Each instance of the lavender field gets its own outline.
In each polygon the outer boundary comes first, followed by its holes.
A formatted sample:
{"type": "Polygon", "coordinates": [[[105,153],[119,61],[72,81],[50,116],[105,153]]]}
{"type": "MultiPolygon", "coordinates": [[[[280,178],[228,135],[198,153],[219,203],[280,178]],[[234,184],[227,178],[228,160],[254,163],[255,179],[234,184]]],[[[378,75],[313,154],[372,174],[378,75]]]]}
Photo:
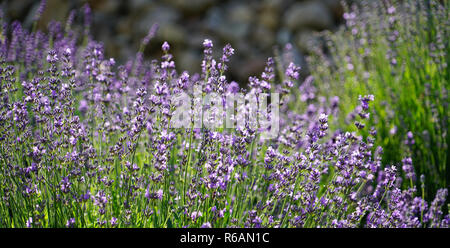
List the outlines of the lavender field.
{"type": "Polygon", "coordinates": [[[19,21],[7,22],[0,13],[0,226],[4,228],[66,228],[199,227],[250,227],[289,228],[293,227],[382,228],[448,228],[450,223],[448,192],[449,186],[449,134],[448,116],[450,11],[447,1],[429,0],[381,1],[343,1],[343,25],[336,31],[316,34],[326,41],[324,46],[317,46],[308,58],[308,72],[295,63],[292,44],[287,44],[267,59],[263,73],[249,77],[246,82],[236,82],[228,77],[230,59],[241,51],[229,45],[217,48],[209,38],[202,41],[203,57],[199,61],[201,73],[178,70],[168,42],[162,44],[159,58],[147,59],[144,55],[161,25],[155,23],[127,63],[118,63],[106,53],[102,43],[92,38],[90,27],[93,14],[88,4],[67,14],[66,23],[51,22],[47,30],[40,30],[37,25],[47,1],[42,1],[34,16],[32,28],[27,28],[19,21]],[[74,17],[83,20],[83,28],[73,28],[74,17]]]}

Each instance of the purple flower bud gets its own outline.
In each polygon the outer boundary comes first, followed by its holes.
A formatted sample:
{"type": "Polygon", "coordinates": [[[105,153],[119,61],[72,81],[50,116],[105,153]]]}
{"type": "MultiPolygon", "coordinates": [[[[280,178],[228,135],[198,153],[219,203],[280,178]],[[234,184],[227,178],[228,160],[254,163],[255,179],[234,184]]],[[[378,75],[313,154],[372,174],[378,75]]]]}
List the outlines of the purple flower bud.
{"type": "Polygon", "coordinates": [[[167,41],[164,41],[163,46],[162,44],[162,49],[164,52],[168,52],[170,48],[170,46],[167,41]]]}
{"type": "Polygon", "coordinates": [[[70,228],[74,227],[75,223],[75,218],[69,218],[71,219],[67,220],[66,225],[67,228],[70,228]]]}
{"type": "Polygon", "coordinates": [[[238,93],[239,91],[239,85],[234,81],[230,82],[230,83],[227,90],[230,93],[238,93]]]}
{"type": "Polygon", "coordinates": [[[209,49],[213,47],[213,44],[211,40],[209,39],[205,39],[203,43],[203,45],[205,49],[209,49]]]}
{"type": "Polygon", "coordinates": [[[156,23],[154,24],[153,24],[149,30],[149,31],[145,38],[143,39],[142,44],[144,46],[146,46],[155,35],[159,27],[159,25],[160,24],[156,23]]]}
{"type": "Polygon", "coordinates": [[[34,19],[34,21],[38,21],[41,17],[46,7],[46,5],[47,1],[45,0],[41,0],[41,1],[35,16],[34,19]]]}
{"type": "Polygon", "coordinates": [[[114,217],[112,217],[110,221],[111,226],[113,226],[113,227],[117,225],[118,223],[118,219],[114,217]]]}
{"type": "Polygon", "coordinates": [[[293,63],[291,62],[285,72],[286,76],[291,78],[293,80],[298,80],[299,78],[299,73],[300,67],[298,67],[293,63]]]}
{"type": "Polygon", "coordinates": [[[207,223],[202,224],[201,228],[211,228],[211,224],[209,222],[205,222],[207,223]]]}

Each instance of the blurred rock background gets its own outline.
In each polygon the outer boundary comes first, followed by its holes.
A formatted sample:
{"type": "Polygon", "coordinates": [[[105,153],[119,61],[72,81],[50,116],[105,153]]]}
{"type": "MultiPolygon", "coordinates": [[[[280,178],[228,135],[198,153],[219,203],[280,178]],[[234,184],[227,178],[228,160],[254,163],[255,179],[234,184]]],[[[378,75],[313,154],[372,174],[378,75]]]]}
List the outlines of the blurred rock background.
{"type": "MultiPolygon", "coordinates": [[[[145,56],[155,58],[161,55],[160,47],[163,41],[167,40],[171,46],[171,51],[174,55],[178,70],[188,70],[192,72],[199,72],[202,55],[202,43],[205,38],[210,38],[214,43],[215,53],[220,54],[224,45],[229,42],[235,49],[235,53],[230,62],[230,73],[231,78],[245,84],[249,75],[258,75],[263,69],[267,57],[274,55],[274,49],[281,48],[287,43],[293,43],[296,63],[305,67],[304,56],[311,51],[311,42],[321,42],[311,34],[317,31],[333,30],[340,24],[343,11],[339,0],[250,0],[246,1],[232,0],[88,0],[47,0],[47,5],[38,27],[45,30],[50,19],[64,22],[72,9],[78,10],[76,21],[82,23],[82,7],[87,1],[92,9],[93,16],[91,34],[95,39],[104,43],[107,56],[116,58],[117,62],[124,62],[128,58],[136,54],[142,39],[154,23],[159,23],[159,29],[156,36],[150,43],[145,52],[145,56]]],[[[3,0],[0,4],[8,20],[19,20],[30,26],[40,1],[26,0],[3,0]]]]}

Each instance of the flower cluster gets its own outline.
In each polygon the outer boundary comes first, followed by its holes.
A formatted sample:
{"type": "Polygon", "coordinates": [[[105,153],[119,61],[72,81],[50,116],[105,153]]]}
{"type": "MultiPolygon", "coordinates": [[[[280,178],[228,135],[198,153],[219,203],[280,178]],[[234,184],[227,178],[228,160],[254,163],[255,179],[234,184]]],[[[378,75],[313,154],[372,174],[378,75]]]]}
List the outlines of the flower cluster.
{"type": "MultiPolygon", "coordinates": [[[[80,44],[76,32],[70,29],[70,21],[63,30],[60,23],[53,23],[49,35],[38,31],[28,32],[17,22],[5,26],[0,35],[0,216],[0,227],[448,227],[450,220],[443,207],[448,193],[447,189],[440,189],[430,204],[414,185],[405,189],[398,182],[401,175],[395,165],[385,167],[382,163],[382,148],[375,145],[377,131],[368,127],[372,102],[378,100],[371,95],[360,96],[353,118],[357,130],[353,132],[330,129],[330,125],[339,115],[339,97],[319,97],[310,77],[300,84],[301,69],[293,63],[269,58],[263,74],[249,78],[249,91],[257,93],[258,97],[274,92],[282,94],[280,129],[275,139],[264,139],[259,129],[253,127],[248,119],[238,128],[194,126],[194,120],[190,120],[190,128],[174,128],[171,118],[176,108],[173,96],[182,91],[192,95],[194,87],[199,87],[203,93],[216,92],[225,106],[227,95],[245,91],[235,82],[229,82],[226,77],[227,64],[235,50],[229,45],[225,46],[222,57],[216,61],[213,55],[213,42],[205,39],[201,74],[178,73],[167,41],[162,46],[163,57],[159,60],[144,61],[142,52],[156,31],[153,26],[136,56],[123,65],[118,65],[104,54],[102,45],[89,37],[90,9],[85,5],[85,43],[80,44]],[[297,90],[301,90],[300,99],[308,106],[303,110],[292,97],[297,90]],[[278,85],[276,78],[284,79],[278,85]],[[284,70],[274,70],[278,65],[284,70]]],[[[402,167],[407,179],[415,179],[413,159],[405,156],[402,167]]],[[[188,111],[193,113],[212,106],[195,109],[195,104],[188,111]]],[[[243,109],[252,109],[251,102],[244,101],[243,109]]]]}
{"type": "MultiPolygon", "coordinates": [[[[425,1],[415,0],[402,1],[396,0],[383,1],[375,0],[362,0],[357,2],[343,1],[343,16],[344,24],[336,32],[325,34],[322,38],[326,40],[326,48],[317,47],[309,59],[310,70],[317,88],[316,92],[301,91],[302,99],[307,99],[311,93],[328,97],[339,95],[342,110],[338,116],[339,120],[331,129],[339,128],[347,131],[345,124],[354,123],[358,129],[364,127],[352,117],[369,114],[364,110],[365,104],[361,105],[362,109],[354,110],[354,98],[359,95],[372,94],[376,100],[372,105],[371,117],[366,125],[372,126],[378,131],[376,144],[384,148],[383,164],[404,164],[406,180],[402,181],[405,186],[412,184],[420,188],[420,182],[415,179],[413,168],[419,174],[424,174],[427,186],[426,193],[431,196],[440,188],[448,188],[448,148],[450,144],[448,118],[449,113],[448,102],[449,80],[447,76],[449,51],[449,42],[443,38],[449,35],[448,3],[436,0],[425,1]]],[[[367,103],[367,98],[359,100],[367,103]]]]}

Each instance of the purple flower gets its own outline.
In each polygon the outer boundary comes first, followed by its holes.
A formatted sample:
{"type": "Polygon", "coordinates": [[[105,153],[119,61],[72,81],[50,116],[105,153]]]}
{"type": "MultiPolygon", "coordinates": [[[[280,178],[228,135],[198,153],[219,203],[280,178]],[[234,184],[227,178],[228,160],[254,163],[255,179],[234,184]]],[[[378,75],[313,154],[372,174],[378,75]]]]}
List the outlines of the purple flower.
{"type": "Polygon", "coordinates": [[[162,46],[162,50],[165,52],[168,52],[169,48],[170,50],[170,45],[166,42],[168,41],[165,41],[162,46]]]}
{"type": "Polygon", "coordinates": [[[146,46],[155,35],[159,27],[158,23],[156,23],[152,25],[148,32],[148,33],[142,41],[142,45],[145,46],[146,46]]]}
{"type": "Polygon", "coordinates": [[[38,21],[41,17],[46,7],[46,5],[47,1],[45,0],[41,0],[41,2],[40,3],[37,11],[34,18],[34,21],[38,21]]]}
{"type": "Polygon", "coordinates": [[[66,225],[67,228],[71,228],[75,226],[75,218],[69,218],[71,219],[67,220],[66,225]]]}
{"type": "Polygon", "coordinates": [[[211,226],[212,228],[211,223],[207,222],[203,224],[202,224],[201,228],[211,228],[211,226]]]}
{"type": "Polygon", "coordinates": [[[110,221],[111,226],[113,226],[113,227],[117,225],[118,223],[118,219],[114,217],[112,217],[110,221]]]}
{"type": "Polygon", "coordinates": [[[69,181],[68,177],[64,177],[61,181],[60,186],[61,191],[64,193],[68,193],[70,191],[72,183],[69,181]]]}
{"type": "Polygon", "coordinates": [[[213,44],[211,40],[209,39],[205,39],[203,43],[203,47],[204,45],[205,49],[209,49],[213,47],[213,44]]]}
{"type": "Polygon", "coordinates": [[[26,226],[27,228],[31,228],[33,225],[33,218],[31,217],[30,216],[26,222],[26,226]]]}
{"type": "Polygon", "coordinates": [[[238,93],[240,88],[239,89],[239,85],[234,81],[232,81],[229,85],[227,91],[230,93],[238,93]]]}
{"type": "MultiPolygon", "coordinates": [[[[92,13],[87,3],[84,9],[84,32],[71,28],[75,12],[71,12],[64,28],[59,22],[50,22],[46,33],[23,28],[21,23],[1,24],[0,55],[0,126],[2,197],[0,209],[8,209],[15,203],[15,220],[6,215],[0,218],[5,225],[44,227],[61,224],[53,218],[55,208],[67,227],[131,227],[135,226],[234,227],[448,227],[450,218],[446,213],[447,189],[438,190],[432,202],[426,200],[433,189],[425,190],[425,177],[420,176],[421,189],[416,188],[414,167],[419,167],[422,161],[416,155],[415,141],[433,140],[445,150],[439,129],[447,123],[436,122],[436,132],[432,135],[413,125],[414,130],[404,130],[408,123],[396,119],[401,114],[390,99],[377,99],[375,113],[369,107],[375,96],[367,95],[351,100],[344,94],[337,98],[332,91],[321,94],[340,86],[323,84],[323,80],[340,79],[330,71],[354,78],[361,87],[379,80],[376,72],[360,63],[364,58],[369,65],[372,51],[367,50],[378,41],[371,39],[369,18],[356,7],[350,7],[351,12],[343,14],[347,25],[341,32],[354,35],[357,56],[351,53],[335,57],[332,48],[317,69],[293,90],[300,77],[300,67],[293,63],[296,53],[293,44],[287,44],[277,58],[268,58],[262,74],[249,77],[244,89],[229,78],[228,63],[235,52],[230,44],[225,45],[218,57],[213,56],[213,43],[208,38],[204,40],[201,73],[179,72],[167,41],[162,44],[163,55],[159,59],[149,60],[144,55],[145,47],[155,35],[158,25],[154,24],[142,41],[139,51],[124,64],[107,57],[103,45],[89,36],[92,13]],[[191,128],[173,128],[172,118],[178,109],[173,97],[181,92],[196,96],[193,105],[184,110],[187,114],[199,114],[201,119],[207,111],[230,105],[228,96],[239,93],[256,95],[256,101],[231,102],[238,105],[233,121],[243,121],[237,128],[214,128],[203,125],[210,120],[202,120],[191,128]],[[279,112],[279,125],[266,127],[254,126],[251,113],[266,95],[280,94],[279,107],[272,98],[268,105],[280,108],[257,112],[257,121],[273,120],[274,111],[279,112]],[[383,156],[383,150],[378,143],[386,143],[389,153],[402,156],[400,172],[388,162],[399,163],[383,156]],[[277,128],[276,137],[269,140],[260,132],[277,128]],[[212,93],[217,93],[218,103],[205,105],[212,93]],[[340,109],[353,100],[356,107],[352,110],[340,109]],[[405,138],[405,143],[392,141],[386,138],[405,138]],[[341,116],[350,111],[348,118],[341,120],[341,116]],[[377,129],[380,123],[387,129],[377,129]],[[382,122],[385,115],[389,122],[382,122]],[[397,150],[407,154],[396,154],[397,150]]],[[[404,39],[402,31],[396,28],[402,19],[394,6],[388,6],[377,26],[380,35],[386,33],[386,57],[382,57],[393,74],[383,73],[386,80],[398,77],[398,67],[410,65],[399,55],[395,44],[404,39]]],[[[445,70],[442,60],[444,43],[442,29],[437,27],[428,47],[439,72],[445,70]]],[[[429,119],[437,120],[441,114],[431,98],[448,93],[425,83],[422,96],[430,101],[429,119]]],[[[45,5],[42,0],[37,15],[41,15],[45,5]]],[[[385,94],[395,100],[402,95],[385,94]]],[[[410,9],[404,8],[401,15],[406,15],[410,9]]]]}
{"type": "Polygon", "coordinates": [[[412,159],[409,157],[402,159],[403,166],[402,167],[402,168],[406,175],[406,178],[413,179],[415,179],[415,175],[414,168],[412,163],[412,159]]]}
{"type": "Polygon", "coordinates": [[[198,218],[204,216],[201,214],[203,213],[199,211],[195,211],[191,213],[191,216],[190,216],[193,222],[197,222],[196,221],[198,218]]]}
{"type": "Polygon", "coordinates": [[[286,76],[290,77],[293,80],[298,80],[299,78],[299,71],[301,68],[296,66],[295,64],[291,62],[286,70],[286,76]]]}

